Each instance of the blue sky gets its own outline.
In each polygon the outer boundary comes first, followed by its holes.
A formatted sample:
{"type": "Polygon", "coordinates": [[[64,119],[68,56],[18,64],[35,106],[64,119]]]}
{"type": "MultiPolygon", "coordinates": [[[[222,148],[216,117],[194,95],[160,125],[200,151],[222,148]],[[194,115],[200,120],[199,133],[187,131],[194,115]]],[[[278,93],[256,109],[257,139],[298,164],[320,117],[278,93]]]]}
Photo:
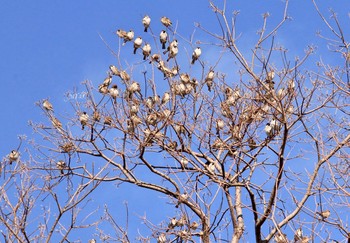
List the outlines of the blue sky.
{"type": "MultiPolygon", "coordinates": [[[[97,85],[105,77],[108,66],[116,61],[100,38],[99,33],[114,48],[118,48],[118,40],[113,32],[119,28],[126,29],[134,28],[135,32],[142,32],[141,18],[146,14],[150,15],[152,19],[151,25],[159,25],[159,18],[164,15],[170,17],[174,22],[178,21],[179,32],[187,38],[194,29],[194,22],[199,22],[209,30],[218,31],[215,17],[209,8],[208,2],[204,0],[196,1],[188,1],[180,0],[174,1],[160,0],[148,1],[144,0],[98,1],[57,1],[2,1],[0,11],[0,36],[1,40],[0,51],[0,108],[2,113],[0,139],[0,153],[3,157],[11,150],[18,146],[18,135],[25,134],[29,137],[33,136],[32,130],[28,125],[28,120],[42,121],[44,117],[41,110],[35,104],[38,100],[49,97],[51,101],[59,111],[63,113],[68,105],[64,95],[67,91],[72,91],[75,87],[83,92],[83,87],[79,84],[87,78],[97,85]]],[[[314,44],[325,50],[326,43],[316,38],[315,31],[325,29],[312,5],[311,0],[291,0],[288,13],[294,19],[288,23],[279,31],[277,41],[282,44],[290,50],[290,57],[302,55],[308,44],[314,44]]],[[[238,18],[237,32],[242,34],[242,41],[239,45],[244,51],[248,53],[256,37],[256,31],[261,25],[261,14],[268,11],[271,15],[271,23],[277,23],[281,18],[284,5],[281,0],[228,0],[228,10],[236,9],[241,12],[238,18]]],[[[327,12],[328,7],[332,7],[338,14],[344,26],[349,26],[349,19],[346,12],[350,10],[350,1],[346,0],[332,1],[320,1],[320,7],[327,17],[331,15],[327,12]]],[[[198,29],[194,37],[198,39],[205,34],[198,29]]],[[[129,200],[138,199],[140,195],[131,195],[129,200]]],[[[323,56],[331,62],[332,56],[323,56]]]]}
{"type": "MultiPolygon", "coordinates": [[[[0,26],[1,45],[0,74],[1,90],[0,99],[1,109],[6,118],[1,121],[2,131],[0,135],[1,150],[3,154],[17,144],[15,137],[19,134],[30,134],[30,129],[27,125],[27,121],[40,119],[40,110],[33,104],[40,99],[48,97],[58,106],[64,106],[63,99],[64,93],[79,85],[84,79],[96,80],[101,79],[105,76],[106,68],[114,59],[100,38],[98,32],[112,45],[117,43],[117,39],[112,32],[119,28],[127,29],[133,26],[139,26],[137,30],[141,31],[140,20],[145,13],[151,15],[153,22],[158,21],[161,16],[165,15],[179,22],[179,32],[189,35],[194,29],[193,22],[199,22],[208,29],[215,30],[216,24],[214,16],[209,9],[207,1],[140,1],[76,1],[72,2],[64,1],[39,1],[33,3],[22,1],[4,1],[0,10],[1,17],[0,26]]],[[[308,44],[317,44],[321,43],[315,37],[315,31],[324,28],[312,6],[311,1],[291,0],[289,14],[293,19],[281,31],[280,40],[292,51],[300,56],[308,44]]],[[[278,0],[270,1],[242,1],[234,0],[228,1],[231,9],[237,9],[241,11],[238,21],[238,32],[242,32],[242,38],[251,40],[255,37],[256,27],[261,25],[261,13],[269,11],[273,22],[281,19],[283,2],[278,0]]],[[[349,20],[346,13],[350,6],[347,0],[322,2],[321,7],[328,17],[327,8],[331,5],[334,10],[338,12],[346,25],[349,20]]]]}

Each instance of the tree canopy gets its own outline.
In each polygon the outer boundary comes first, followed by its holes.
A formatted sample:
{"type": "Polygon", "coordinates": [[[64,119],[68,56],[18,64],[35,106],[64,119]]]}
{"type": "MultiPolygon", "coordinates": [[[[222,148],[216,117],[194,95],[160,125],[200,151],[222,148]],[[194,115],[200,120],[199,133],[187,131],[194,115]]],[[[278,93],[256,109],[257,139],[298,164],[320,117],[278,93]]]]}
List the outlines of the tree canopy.
{"type": "Polygon", "coordinates": [[[1,233],[6,242],[80,242],[79,235],[89,234],[92,242],[271,242],[328,242],[332,240],[346,242],[350,239],[349,218],[349,146],[350,142],[349,121],[350,88],[349,71],[349,43],[336,13],[331,11],[331,18],[325,17],[314,1],[314,11],[319,12],[320,22],[328,29],[327,36],[318,32],[318,37],[328,43],[328,52],[337,58],[337,64],[330,64],[315,55],[316,47],[310,45],[301,57],[290,55],[287,48],[276,41],[280,31],[290,19],[287,0],[280,21],[270,28],[268,12],[262,15],[261,28],[257,32],[254,44],[247,48],[241,38],[241,30],[237,30],[239,11],[230,11],[229,4],[210,2],[209,12],[217,18],[216,30],[209,29],[197,22],[193,33],[180,33],[178,25],[185,24],[166,17],[155,19],[150,15],[143,16],[133,30],[118,28],[113,35],[118,47],[108,42],[102,34],[101,39],[116,60],[100,72],[106,72],[106,78],[97,83],[90,80],[83,81],[84,93],[82,99],[70,99],[65,110],[60,110],[46,98],[36,103],[42,110],[43,120],[30,122],[37,138],[32,140],[21,135],[20,141],[28,145],[24,150],[22,144],[8,154],[1,165],[0,220],[4,226],[1,233]],[[115,205],[111,199],[112,194],[122,198],[131,192],[140,193],[141,200],[151,202],[153,215],[138,216],[143,225],[137,236],[131,234],[129,220],[134,209],[128,203],[115,205]]]}

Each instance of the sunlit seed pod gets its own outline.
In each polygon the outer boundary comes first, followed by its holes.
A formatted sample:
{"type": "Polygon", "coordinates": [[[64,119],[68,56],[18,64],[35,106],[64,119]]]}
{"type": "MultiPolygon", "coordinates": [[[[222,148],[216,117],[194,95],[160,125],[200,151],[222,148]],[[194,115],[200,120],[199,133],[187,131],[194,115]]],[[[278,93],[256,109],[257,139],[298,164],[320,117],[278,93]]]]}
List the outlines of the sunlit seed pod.
{"type": "Polygon", "coordinates": [[[72,142],[69,142],[65,143],[59,147],[66,153],[70,153],[69,152],[73,151],[75,146],[74,145],[72,142]]]}
{"type": "Polygon", "coordinates": [[[63,161],[61,160],[56,163],[56,167],[59,169],[64,169],[66,167],[66,163],[63,161]]]}
{"type": "Polygon", "coordinates": [[[169,149],[174,150],[176,149],[178,145],[177,142],[178,141],[171,141],[173,142],[169,142],[167,146],[168,146],[169,149]]]}

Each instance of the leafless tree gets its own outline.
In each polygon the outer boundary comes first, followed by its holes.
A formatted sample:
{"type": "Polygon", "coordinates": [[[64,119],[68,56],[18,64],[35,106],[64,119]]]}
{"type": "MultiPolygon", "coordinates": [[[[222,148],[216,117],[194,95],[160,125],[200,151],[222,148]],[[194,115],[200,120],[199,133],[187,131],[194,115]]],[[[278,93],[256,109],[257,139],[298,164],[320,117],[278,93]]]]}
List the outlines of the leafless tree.
{"type": "Polygon", "coordinates": [[[128,222],[117,222],[110,212],[114,209],[101,207],[105,213],[97,220],[89,220],[101,211],[97,208],[87,214],[80,213],[87,209],[96,189],[105,187],[107,183],[128,184],[165,195],[164,199],[154,198],[158,203],[172,203],[175,212],[160,222],[153,222],[145,216],[142,220],[149,229],[149,235],[137,237],[141,242],[247,242],[253,239],[257,242],[328,242],[336,237],[339,242],[347,242],[350,236],[349,221],[350,196],[349,181],[349,157],[350,131],[349,122],[350,86],[349,75],[350,49],[337,15],[333,12],[331,21],[325,17],[314,2],[315,8],[332,36],[319,35],[329,44],[329,50],[339,57],[341,65],[332,67],[320,59],[315,65],[308,61],[315,49],[310,45],[302,58],[289,59],[285,48],[274,43],[277,33],[289,19],[287,0],[282,18],[276,26],[268,31],[269,13],[264,14],[256,42],[247,54],[242,50],[236,24],[239,12],[227,12],[226,0],[221,4],[210,3],[210,7],[217,19],[218,27],[214,33],[197,22],[196,29],[208,35],[205,40],[195,41],[194,33],[188,40],[177,31],[176,23],[164,17],[161,21],[147,22],[148,31],[132,45],[134,33],[118,29],[119,47],[117,51],[105,43],[117,60],[107,70],[106,78],[97,84],[87,80],[82,83],[86,90],[86,100],[71,100],[71,110],[64,114],[50,104],[38,102],[48,121],[32,124],[35,132],[44,139],[40,142],[29,141],[36,150],[30,153],[29,162],[20,160],[9,167],[9,158],[5,159],[2,168],[4,177],[1,189],[0,219],[7,230],[2,232],[5,242],[31,242],[40,239],[50,242],[53,238],[63,242],[72,242],[73,233],[96,227],[99,239],[106,241],[133,242],[128,233],[128,222]],[[153,32],[152,25],[163,25],[168,36],[159,41],[159,33],[153,32]],[[134,51],[141,58],[130,65],[124,58],[134,51]],[[103,231],[99,225],[108,223],[115,233],[103,231]],[[9,193],[17,193],[19,199],[14,202],[9,199],[9,193]],[[233,75],[226,70],[228,66],[238,71],[233,75]],[[34,207],[38,202],[44,206],[41,211],[34,207]],[[216,54],[206,59],[205,51],[216,54]]]}

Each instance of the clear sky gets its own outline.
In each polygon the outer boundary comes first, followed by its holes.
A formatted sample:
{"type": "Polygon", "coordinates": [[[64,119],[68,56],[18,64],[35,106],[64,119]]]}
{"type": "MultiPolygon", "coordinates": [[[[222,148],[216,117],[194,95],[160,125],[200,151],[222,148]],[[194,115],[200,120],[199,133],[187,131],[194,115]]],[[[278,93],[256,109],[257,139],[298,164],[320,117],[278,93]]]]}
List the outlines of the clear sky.
{"type": "MultiPolygon", "coordinates": [[[[1,55],[0,64],[0,102],[3,119],[1,119],[0,150],[2,154],[17,146],[16,137],[20,134],[31,135],[31,130],[27,125],[27,120],[40,120],[40,111],[34,104],[37,100],[49,97],[55,105],[64,107],[64,94],[75,87],[79,87],[79,83],[85,79],[99,82],[105,75],[108,65],[115,60],[99,37],[98,32],[112,45],[117,46],[117,39],[112,32],[119,28],[128,29],[138,25],[136,31],[142,31],[140,20],[144,14],[149,14],[154,21],[158,21],[161,16],[165,15],[178,22],[180,32],[189,36],[194,28],[194,22],[199,22],[209,29],[215,30],[216,24],[214,16],[209,9],[208,1],[165,1],[161,0],[149,1],[142,0],[138,1],[47,1],[39,0],[34,2],[15,1],[2,1],[0,11],[0,32],[1,40],[0,51],[1,55]]],[[[310,1],[300,0],[291,0],[288,13],[293,19],[281,31],[280,37],[286,47],[300,56],[308,44],[320,43],[315,36],[315,30],[324,29],[310,1]]],[[[238,9],[241,13],[238,20],[238,32],[242,33],[243,38],[255,37],[256,27],[261,25],[261,14],[267,11],[271,13],[271,21],[279,21],[282,15],[283,2],[278,0],[268,1],[264,0],[248,1],[232,0],[227,2],[231,9],[238,9]]],[[[322,1],[320,5],[328,17],[327,8],[331,6],[343,19],[345,24],[350,23],[346,12],[350,9],[350,2],[345,0],[338,1],[322,1]]]]}
{"type": "MultiPolygon", "coordinates": [[[[209,3],[205,0],[170,0],[109,0],[97,1],[87,0],[61,1],[55,0],[49,1],[39,0],[33,1],[3,0],[0,6],[0,108],[1,112],[0,153],[3,157],[10,151],[18,146],[17,136],[25,134],[29,137],[33,136],[32,130],[28,125],[28,120],[41,121],[44,117],[41,110],[34,103],[41,99],[48,98],[60,112],[64,111],[68,105],[64,94],[76,88],[83,91],[80,83],[87,78],[96,84],[101,82],[106,75],[107,67],[116,61],[98,35],[103,36],[110,45],[116,49],[118,45],[118,40],[114,33],[118,28],[127,29],[133,28],[136,33],[143,31],[141,20],[146,13],[152,17],[151,25],[159,20],[162,15],[170,17],[174,22],[178,22],[179,32],[188,38],[194,29],[194,22],[198,22],[210,30],[218,31],[216,19],[209,7],[209,3]]],[[[316,31],[325,29],[314,8],[311,0],[291,0],[288,12],[293,20],[288,22],[278,33],[278,40],[290,50],[291,55],[302,55],[308,44],[315,44],[325,49],[325,42],[316,38],[316,31]]],[[[228,0],[229,10],[240,10],[238,21],[237,32],[242,33],[242,37],[246,42],[247,46],[241,45],[246,52],[252,47],[248,45],[256,39],[256,31],[261,25],[261,13],[270,12],[272,22],[276,24],[281,18],[284,5],[281,0],[228,0]]],[[[329,0],[321,0],[319,4],[325,16],[329,16],[328,7],[332,7],[338,13],[343,25],[349,27],[349,18],[347,13],[350,9],[350,0],[333,1],[329,0]]],[[[198,37],[204,34],[197,30],[198,37]]]]}

